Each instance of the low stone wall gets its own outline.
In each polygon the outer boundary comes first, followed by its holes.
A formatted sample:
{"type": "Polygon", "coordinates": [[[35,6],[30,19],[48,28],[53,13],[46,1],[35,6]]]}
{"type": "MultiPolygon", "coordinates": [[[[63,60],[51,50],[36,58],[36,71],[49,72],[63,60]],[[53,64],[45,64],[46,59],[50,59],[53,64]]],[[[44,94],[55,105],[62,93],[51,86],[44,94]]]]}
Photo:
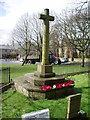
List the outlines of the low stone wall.
{"type": "MultiPolygon", "coordinates": [[[[74,58],[74,62],[80,62],[78,63],[82,62],[82,59],[81,58],[74,58]]],[[[85,58],[85,62],[90,62],[90,58],[85,58]]],[[[72,61],[72,58],[69,58],[69,61],[72,61]]]]}
{"type": "Polygon", "coordinates": [[[77,75],[86,73],[90,73],[90,70],[86,71],[84,71],[71,73],[63,74],[59,76],[66,78],[65,77],[77,75]]]}

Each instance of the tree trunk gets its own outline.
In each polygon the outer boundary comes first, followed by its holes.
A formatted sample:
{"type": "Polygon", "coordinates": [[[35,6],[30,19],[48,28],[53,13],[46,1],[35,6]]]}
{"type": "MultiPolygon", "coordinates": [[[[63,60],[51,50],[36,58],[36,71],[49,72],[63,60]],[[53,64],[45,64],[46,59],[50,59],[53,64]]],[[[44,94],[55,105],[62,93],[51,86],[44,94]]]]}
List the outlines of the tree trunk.
{"type": "Polygon", "coordinates": [[[73,58],[72,56],[71,61],[74,61],[74,57],[73,58]]]}
{"type": "Polygon", "coordinates": [[[26,54],[25,58],[22,64],[23,67],[25,63],[28,56],[28,54],[26,54]]]}
{"type": "Polygon", "coordinates": [[[41,63],[42,61],[42,51],[40,51],[40,57],[39,58],[41,63]]]}
{"type": "Polygon", "coordinates": [[[82,61],[81,66],[84,67],[84,64],[85,60],[84,62],[85,56],[84,55],[84,51],[82,51],[82,61]]]}

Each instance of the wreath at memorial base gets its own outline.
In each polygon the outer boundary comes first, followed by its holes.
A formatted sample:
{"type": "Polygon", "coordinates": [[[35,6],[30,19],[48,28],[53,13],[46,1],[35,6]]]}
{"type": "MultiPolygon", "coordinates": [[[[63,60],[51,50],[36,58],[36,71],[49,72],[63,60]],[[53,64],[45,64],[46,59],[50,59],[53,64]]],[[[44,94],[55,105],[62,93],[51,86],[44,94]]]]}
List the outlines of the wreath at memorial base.
{"type": "Polygon", "coordinates": [[[74,84],[74,81],[70,80],[65,81],[67,82],[62,83],[58,83],[51,85],[53,86],[45,85],[41,86],[41,89],[45,91],[48,91],[54,89],[67,87],[74,86],[75,82],[74,84]]]}

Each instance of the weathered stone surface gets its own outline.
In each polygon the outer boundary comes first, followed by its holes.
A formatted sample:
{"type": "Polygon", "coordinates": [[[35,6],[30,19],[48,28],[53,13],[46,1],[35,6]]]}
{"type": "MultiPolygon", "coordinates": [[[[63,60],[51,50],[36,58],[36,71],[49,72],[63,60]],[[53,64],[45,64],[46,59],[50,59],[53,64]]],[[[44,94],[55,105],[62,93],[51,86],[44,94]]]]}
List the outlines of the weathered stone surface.
{"type": "MultiPolygon", "coordinates": [[[[56,75],[55,77],[44,78],[40,78],[33,75],[35,74],[31,73],[28,73],[24,75],[26,76],[25,77],[29,78],[25,81],[31,82],[32,80],[33,82],[33,84],[37,86],[48,85],[52,85],[57,83],[61,83],[66,81],[65,78],[61,77],[60,75],[56,75]]],[[[36,71],[36,73],[37,73],[37,72],[36,71]]]]}
{"type": "Polygon", "coordinates": [[[38,87],[34,85],[34,82],[31,78],[29,83],[28,80],[29,78],[25,76],[20,76],[22,77],[17,78],[14,82],[16,88],[16,85],[21,86],[20,88],[21,90],[21,87],[27,89],[29,91],[41,91],[39,85],[38,87]]]}
{"type": "MultiPolygon", "coordinates": [[[[30,74],[25,74],[25,76],[22,76],[16,79],[14,82],[15,87],[18,92],[22,93],[26,96],[36,99],[46,99],[44,98],[51,99],[58,98],[63,97],[63,96],[72,94],[74,90],[74,87],[61,88],[53,89],[49,91],[45,91],[41,90],[40,86],[41,87],[42,86],[41,84],[42,80],[43,81],[40,77],[41,80],[38,86],[37,86],[35,82],[35,78],[39,78],[37,77],[33,78],[35,77],[31,77],[35,75],[33,74],[32,73],[30,77],[30,74]]],[[[55,80],[55,77],[53,77],[53,79],[52,77],[50,81],[49,78],[46,78],[46,81],[44,77],[44,81],[42,84],[46,85],[49,84],[50,86],[52,82],[52,84],[57,83],[61,83],[66,80],[65,79],[61,79],[61,81],[58,76],[55,80]]],[[[37,79],[36,81],[38,81],[37,79]]]]}
{"type": "Polygon", "coordinates": [[[34,75],[40,78],[48,78],[56,76],[55,75],[55,73],[51,72],[53,73],[46,73],[34,72],[34,75]]]}
{"type": "Polygon", "coordinates": [[[54,21],[54,17],[49,15],[49,9],[45,9],[44,12],[44,14],[40,14],[39,17],[40,20],[41,18],[44,22],[43,23],[43,33],[44,31],[43,35],[42,48],[42,61],[40,65],[38,65],[37,72],[38,73],[35,73],[36,76],[44,78],[51,77],[55,76],[55,73],[52,72],[52,65],[49,65],[48,55],[49,51],[49,21],[54,21]]]}
{"type": "Polygon", "coordinates": [[[38,67],[38,69],[37,69],[40,73],[44,74],[45,73],[51,73],[52,71],[52,65],[43,65],[39,64],[38,67]]]}
{"type": "Polygon", "coordinates": [[[67,98],[68,100],[68,106],[67,115],[67,119],[73,118],[73,119],[77,117],[78,117],[78,113],[80,110],[80,106],[81,98],[81,94],[79,92],[78,94],[72,95],[67,98]]]}
{"type": "Polygon", "coordinates": [[[43,38],[42,51],[42,63],[40,64],[44,65],[48,65],[49,63],[48,59],[49,45],[49,21],[54,21],[54,17],[49,15],[49,9],[45,9],[44,12],[44,14],[40,14],[39,17],[40,20],[41,18],[44,22],[43,27],[44,34],[43,32],[43,38]]]}
{"type": "Polygon", "coordinates": [[[24,114],[20,117],[22,117],[22,120],[34,120],[38,119],[39,120],[43,119],[46,120],[50,120],[49,117],[50,119],[49,109],[45,109],[38,111],[25,114],[24,114]]]}
{"type": "Polygon", "coordinates": [[[52,72],[52,65],[43,65],[39,64],[37,68],[37,72],[34,73],[34,75],[38,77],[45,78],[54,77],[55,75],[56,74],[52,72]]]}

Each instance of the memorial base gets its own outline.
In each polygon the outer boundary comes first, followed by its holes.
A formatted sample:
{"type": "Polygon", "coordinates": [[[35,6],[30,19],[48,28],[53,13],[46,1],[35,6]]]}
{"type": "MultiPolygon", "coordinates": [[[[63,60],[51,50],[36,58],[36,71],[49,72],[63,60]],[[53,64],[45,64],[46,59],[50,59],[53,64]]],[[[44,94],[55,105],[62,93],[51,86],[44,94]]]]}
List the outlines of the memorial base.
{"type": "Polygon", "coordinates": [[[52,89],[48,91],[47,90],[45,91],[41,89],[41,86],[46,85],[52,85],[58,83],[62,83],[66,81],[65,79],[58,75],[54,76],[56,77],[45,78],[41,78],[34,76],[34,72],[33,74],[28,73],[23,76],[19,77],[14,81],[14,85],[17,91],[23,94],[28,97],[35,99],[53,99],[60,98],[64,96],[66,96],[72,94],[73,94],[74,90],[74,86],[67,87],[65,88],[66,87],[60,88],[52,89]]]}
{"type": "Polygon", "coordinates": [[[56,74],[52,72],[52,65],[45,65],[39,64],[37,68],[37,71],[33,74],[36,76],[41,78],[45,78],[54,77],[55,75],[56,74]]]}

